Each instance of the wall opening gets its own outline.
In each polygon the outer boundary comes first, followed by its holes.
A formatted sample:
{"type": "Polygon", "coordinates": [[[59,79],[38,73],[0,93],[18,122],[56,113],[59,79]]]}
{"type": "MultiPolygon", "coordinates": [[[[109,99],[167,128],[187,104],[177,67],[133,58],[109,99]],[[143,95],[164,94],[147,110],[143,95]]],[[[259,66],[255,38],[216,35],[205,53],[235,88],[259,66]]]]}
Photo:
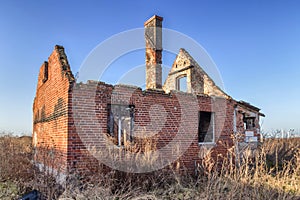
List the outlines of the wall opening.
{"type": "Polygon", "coordinates": [[[187,76],[185,75],[181,75],[183,76],[179,76],[176,80],[176,90],[184,92],[187,92],[187,76]]]}
{"type": "Polygon", "coordinates": [[[215,136],[214,129],[214,113],[210,112],[199,111],[199,118],[198,135],[198,142],[201,143],[214,143],[214,134],[215,136]]]}
{"type": "Polygon", "coordinates": [[[48,79],[48,62],[45,61],[44,64],[44,69],[43,67],[44,73],[43,74],[43,78],[42,82],[45,83],[48,79]]]}
{"type": "Polygon", "coordinates": [[[244,125],[244,129],[247,130],[255,128],[255,117],[247,115],[246,113],[243,113],[243,119],[244,125]]]}
{"type": "Polygon", "coordinates": [[[112,140],[116,145],[120,146],[124,146],[127,142],[132,142],[133,138],[134,118],[134,110],[135,106],[133,105],[126,105],[110,104],[106,107],[108,107],[107,133],[111,136],[112,140]]]}

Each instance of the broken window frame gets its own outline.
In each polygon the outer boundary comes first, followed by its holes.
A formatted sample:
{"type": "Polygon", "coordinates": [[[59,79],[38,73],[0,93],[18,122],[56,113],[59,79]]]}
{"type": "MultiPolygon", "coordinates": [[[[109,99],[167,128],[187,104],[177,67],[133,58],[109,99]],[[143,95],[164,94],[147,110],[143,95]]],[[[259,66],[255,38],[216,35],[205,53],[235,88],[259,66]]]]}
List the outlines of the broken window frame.
{"type": "Polygon", "coordinates": [[[215,144],[215,113],[213,112],[199,111],[198,116],[198,144],[215,144]],[[208,127],[203,140],[199,140],[201,139],[200,134],[201,134],[200,132],[201,124],[199,123],[203,122],[201,120],[201,116],[202,112],[203,114],[206,113],[210,113],[210,120],[209,124],[210,123],[208,127]],[[211,141],[205,141],[205,139],[207,136],[208,132],[211,127],[212,131],[211,129],[212,134],[212,138],[211,141]]]}
{"type": "Polygon", "coordinates": [[[108,104],[107,107],[108,116],[107,119],[107,134],[114,138],[117,137],[117,146],[121,147],[122,146],[126,146],[124,145],[128,142],[132,142],[133,140],[134,119],[134,116],[135,106],[131,104],[129,105],[112,104],[108,104]],[[129,133],[125,134],[124,123],[124,122],[129,119],[129,133]],[[115,128],[115,124],[116,125],[118,129],[117,134],[114,133],[115,128]],[[125,136],[129,135],[129,137],[128,138],[125,136]]]}

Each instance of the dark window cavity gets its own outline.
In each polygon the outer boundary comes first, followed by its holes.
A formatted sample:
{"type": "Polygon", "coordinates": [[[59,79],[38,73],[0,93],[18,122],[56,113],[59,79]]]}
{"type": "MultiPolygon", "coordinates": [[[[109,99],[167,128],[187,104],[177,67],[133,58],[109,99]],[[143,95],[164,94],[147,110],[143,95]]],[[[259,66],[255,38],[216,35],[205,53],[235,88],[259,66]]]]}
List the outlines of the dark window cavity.
{"type": "Polygon", "coordinates": [[[245,129],[251,129],[255,128],[255,122],[254,124],[255,120],[255,117],[245,117],[245,115],[243,119],[244,123],[245,129]]]}
{"type": "Polygon", "coordinates": [[[109,104],[108,107],[107,114],[108,112],[107,121],[107,132],[112,138],[113,136],[113,141],[119,146],[124,146],[127,142],[131,142],[133,138],[134,118],[134,110],[135,106],[133,105],[125,105],[113,104],[109,104]]]}
{"type": "Polygon", "coordinates": [[[198,135],[198,142],[201,143],[213,143],[214,141],[214,113],[210,112],[199,111],[199,118],[198,135]]]}

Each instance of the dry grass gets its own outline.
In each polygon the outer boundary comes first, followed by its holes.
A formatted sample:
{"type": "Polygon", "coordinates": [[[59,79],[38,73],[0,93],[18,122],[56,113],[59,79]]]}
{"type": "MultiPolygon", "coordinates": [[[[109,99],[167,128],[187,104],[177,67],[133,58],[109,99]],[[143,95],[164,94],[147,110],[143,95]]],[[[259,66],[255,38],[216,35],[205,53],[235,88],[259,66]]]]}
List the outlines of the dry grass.
{"type": "MultiPolygon", "coordinates": [[[[60,185],[56,184],[52,177],[44,173],[39,173],[31,161],[32,157],[31,138],[27,137],[20,138],[9,136],[0,137],[0,199],[13,199],[24,193],[33,189],[40,191],[43,195],[42,199],[61,199],[65,198],[74,199],[300,199],[300,138],[288,139],[268,139],[260,146],[260,150],[253,156],[246,152],[242,158],[239,168],[234,165],[232,159],[223,158],[223,164],[219,170],[214,169],[215,164],[213,160],[210,156],[210,152],[207,152],[204,160],[199,166],[198,170],[200,175],[196,178],[192,177],[180,176],[174,168],[167,169],[144,174],[134,174],[116,171],[112,171],[105,174],[100,172],[93,175],[94,180],[82,182],[82,177],[77,174],[70,175],[67,186],[63,189],[60,185]]],[[[233,150],[232,155],[228,155],[228,158],[235,157],[233,150]]]]}
{"type": "Polygon", "coordinates": [[[0,137],[0,161],[1,159],[0,166],[0,199],[11,199],[17,197],[19,193],[22,193],[28,190],[27,185],[22,183],[26,183],[31,180],[32,180],[33,176],[33,166],[31,160],[32,154],[31,141],[31,137],[15,137],[8,135],[0,137]]]}

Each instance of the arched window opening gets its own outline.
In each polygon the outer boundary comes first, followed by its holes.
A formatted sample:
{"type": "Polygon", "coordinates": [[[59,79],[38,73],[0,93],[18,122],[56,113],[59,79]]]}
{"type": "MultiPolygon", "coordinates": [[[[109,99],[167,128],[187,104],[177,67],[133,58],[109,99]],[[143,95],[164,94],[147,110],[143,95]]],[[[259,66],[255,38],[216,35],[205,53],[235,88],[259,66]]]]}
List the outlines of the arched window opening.
{"type": "Polygon", "coordinates": [[[183,92],[187,92],[187,79],[186,75],[184,75],[179,77],[178,76],[176,83],[176,90],[182,91],[183,92]]]}

